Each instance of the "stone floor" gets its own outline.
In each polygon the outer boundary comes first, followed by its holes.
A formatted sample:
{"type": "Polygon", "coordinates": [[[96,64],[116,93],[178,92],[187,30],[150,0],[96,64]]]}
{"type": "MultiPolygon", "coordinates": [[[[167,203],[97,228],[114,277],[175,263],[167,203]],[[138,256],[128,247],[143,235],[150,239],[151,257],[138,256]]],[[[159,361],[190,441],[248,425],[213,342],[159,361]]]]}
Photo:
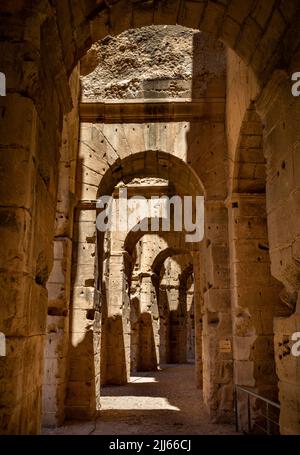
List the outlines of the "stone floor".
{"type": "Polygon", "coordinates": [[[123,386],[104,387],[102,391],[101,406],[101,412],[96,422],[67,422],[65,426],[55,430],[44,429],[44,434],[82,434],[105,435],[206,435],[236,434],[234,426],[225,424],[214,424],[210,423],[204,407],[201,391],[196,389],[194,378],[194,366],[190,364],[183,365],[165,365],[160,372],[142,373],[131,378],[131,383],[123,386]]]}

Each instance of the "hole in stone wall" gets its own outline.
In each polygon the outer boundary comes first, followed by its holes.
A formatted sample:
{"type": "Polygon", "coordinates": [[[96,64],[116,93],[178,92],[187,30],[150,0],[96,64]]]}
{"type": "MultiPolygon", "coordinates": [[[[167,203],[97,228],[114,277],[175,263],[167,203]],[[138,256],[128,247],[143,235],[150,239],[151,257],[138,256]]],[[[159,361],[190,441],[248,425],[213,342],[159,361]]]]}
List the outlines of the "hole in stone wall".
{"type": "Polygon", "coordinates": [[[97,237],[93,236],[91,237],[86,237],[86,243],[93,243],[94,245],[96,238],[97,237]]]}
{"type": "Polygon", "coordinates": [[[90,320],[94,320],[95,312],[95,310],[94,309],[90,309],[86,311],[86,319],[90,320]]]}
{"type": "Polygon", "coordinates": [[[208,323],[210,325],[218,325],[220,321],[218,314],[219,313],[213,313],[209,312],[207,313],[208,323]]]}
{"type": "Polygon", "coordinates": [[[68,311],[66,309],[53,307],[49,307],[48,310],[48,315],[51,316],[61,316],[66,317],[68,315],[68,311]]]}
{"type": "Polygon", "coordinates": [[[269,251],[269,246],[267,244],[259,243],[258,246],[260,250],[269,251]]]}

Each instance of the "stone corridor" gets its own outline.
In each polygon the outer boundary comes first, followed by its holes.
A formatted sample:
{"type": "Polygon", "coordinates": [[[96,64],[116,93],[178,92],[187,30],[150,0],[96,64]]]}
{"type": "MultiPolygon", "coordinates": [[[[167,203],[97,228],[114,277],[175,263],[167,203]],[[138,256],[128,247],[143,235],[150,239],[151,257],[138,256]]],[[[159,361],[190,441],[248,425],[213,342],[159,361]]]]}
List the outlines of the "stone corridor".
{"type": "Polygon", "coordinates": [[[124,386],[105,387],[102,392],[100,417],[94,422],[70,422],[66,425],[56,430],[44,430],[44,434],[50,434],[57,435],[61,434],[110,435],[202,435],[232,435],[237,434],[233,425],[227,424],[215,424],[210,422],[204,405],[201,391],[195,387],[194,374],[194,365],[188,364],[170,365],[163,365],[161,371],[153,373],[139,373],[131,378],[131,382],[124,386]]]}
{"type": "MultiPolygon", "coordinates": [[[[296,348],[300,325],[300,86],[295,75],[300,77],[300,0],[13,0],[0,2],[0,82],[7,82],[0,90],[0,435],[54,433],[164,432],[213,434],[232,433],[235,416],[234,400],[236,385],[280,406],[277,422],[281,435],[300,434],[300,357],[296,348]],[[132,202],[141,205],[138,217],[132,202]]],[[[263,407],[252,402],[250,429],[263,420],[263,407]]],[[[241,398],[238,414],[242,431],[247,430],[247,402],[241,398]]]]}

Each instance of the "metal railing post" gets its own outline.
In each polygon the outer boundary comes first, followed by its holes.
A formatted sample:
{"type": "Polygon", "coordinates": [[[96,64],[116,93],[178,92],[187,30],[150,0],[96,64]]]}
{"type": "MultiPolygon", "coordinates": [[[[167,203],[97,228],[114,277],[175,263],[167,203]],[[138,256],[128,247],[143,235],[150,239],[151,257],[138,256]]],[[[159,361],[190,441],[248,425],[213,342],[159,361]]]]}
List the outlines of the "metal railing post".
{"type": "Polygon", "coordinates": [[[238,390],[247,394],[247,415],[248,433],[250,434],[254,432],[254,427],[256,427],[268,435],[272,434],[275,425],[280,430],[280,425],[278,421],[270,416],[270,407],[280,410],[280,404],[273,401],[269,399],[259,395],[251,390],[242,386],[234,385],[234,404],[236,419],[236,429],[238,433],[240,425],[239,423],[238,406],[238,390]],[[253,424],[253,430],[252,432],[251,409],[251,396],[261,401],[266,404],[266,411],[265,416],[262,412],[261,416],[266,418],[266,427],[261,426],[258,422],[253,424]]]}
{"type": "Polygon", "coordinates": [[[235,416],[235,420],[236,432],[239,432],[239,422],[238,417],[239,419],[238,412],[238,401],[237,392],[237,388],[234,384],[234,402],[235,416]]]}
{"type": "Polygon", "coordinates": [[[251,432],[251,417],[250,402],[250,396],[248,393],[247,397],[248,397],[247,403],[248,401],[248,431],[250,435],[251,432]]]}
{"type": "Polygon", "coordinates": [[[266,403],[266,415],[267,431],[268,436],[270,433],[270,428],[269,413],[269,403],[266,403]]]}

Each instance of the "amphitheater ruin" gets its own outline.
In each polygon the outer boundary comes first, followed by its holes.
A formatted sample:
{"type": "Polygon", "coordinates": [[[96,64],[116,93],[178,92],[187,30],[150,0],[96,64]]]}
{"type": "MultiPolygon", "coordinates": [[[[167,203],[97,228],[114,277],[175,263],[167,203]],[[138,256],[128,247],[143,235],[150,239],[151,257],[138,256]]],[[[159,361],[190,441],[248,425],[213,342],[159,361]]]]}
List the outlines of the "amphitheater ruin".
{"type": "MultiPolygon", "coordinates": [[[[255,433],[266,424],[267,432],[300,435],[300,349],[294,348],[300,335],[300,94],[295,87],[300,69],[300,1],[296,0],[13,0],[0,4],[0,72],[5,75],[6,91],[0,95],[0,335],[0,434],[91,434],[144,434],[235,434],[249,431],[255,433]],[[175,211],[170,210],[171,229],[162,229],[161,216],[155,230],[130,229],[101,232],[95,224],[101,210],[96,203],[103,195],[117,198],[121,188],[134,198],[204,197],[204,235],[200,242],[188,241],[185,232],[174,228],[175,211]],[[266,409],[277,423],[270,425],[264,416],[266,409]],[[277,405],[272,410],[264,399],[277,405]]],[[[144,219],[150,225],[153,220],[151,214],[144,219]]],[[[188,212],[195,218],[195,206],[188,212]]]]}

